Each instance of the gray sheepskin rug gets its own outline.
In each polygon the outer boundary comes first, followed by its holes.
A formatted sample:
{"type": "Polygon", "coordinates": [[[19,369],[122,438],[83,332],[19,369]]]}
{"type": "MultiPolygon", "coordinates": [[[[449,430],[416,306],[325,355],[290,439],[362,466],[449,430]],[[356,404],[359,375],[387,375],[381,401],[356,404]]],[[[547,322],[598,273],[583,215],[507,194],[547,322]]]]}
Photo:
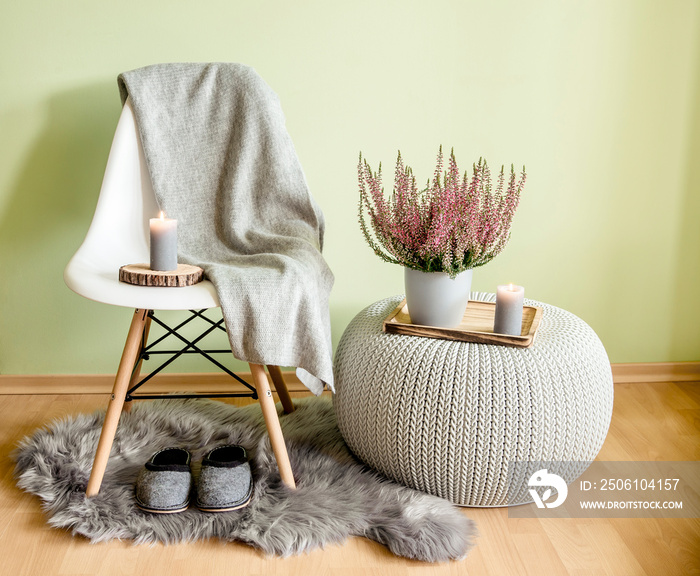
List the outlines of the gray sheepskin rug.
{"type": "Polygon", "coordinates": [[[472,521],[448,501],[395,484],[358,462],[349,451],[338,430],[331,400],[324,398],[307,398],[295,401],[296,411],[280,418],[298,488],[292,491],[281,483],[258,403],[241,408],[207,399],[138,401],[131,411],[122,415],[100,494],[87,500],[85,490],[105,412],[63,418],[23,439],[14,454],[18,487],[40,497],[50,524],[98,542],[114,539],[130,539],[137,543],[171,543],[213,538],[250,543],[269,554],[288,556],[343,541],[350,535],[362,536],[386,545],[395,555],[435,562],[463,558],[471,546],[475,529],[472,521]],[[134,483],[145,462],[159,449],[175,445],[191,451],[195,479],[204,454],[219,444],[240,444],[248,451],[254,480],[254,493],[249,506],[235,512],[211,514],[192,508],[179,514],[153,515],[141,511],[135,506],[134,483]]]}

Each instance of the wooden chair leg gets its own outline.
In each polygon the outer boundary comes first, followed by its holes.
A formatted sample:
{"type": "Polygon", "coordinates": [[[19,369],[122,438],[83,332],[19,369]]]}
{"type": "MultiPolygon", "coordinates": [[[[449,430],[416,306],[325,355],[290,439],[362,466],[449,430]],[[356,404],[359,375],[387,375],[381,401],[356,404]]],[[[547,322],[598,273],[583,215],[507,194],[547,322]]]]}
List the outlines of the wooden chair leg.
{"type": "Polygon", "coordinates": [[[275,387],[275,389],[279,397],[285,413],[289,414],[295,410],[294,406],[286,384],[279,366],[268,365],[267,368],[275,387]]]}
{"type": "Polygon", "coordinates": [[[117,373],[111,398],[109,402],[90,477],[88,483],[86,492],[87,498],[98,494],[107,464],[130,380],[135,361],[138,355],[142,340],[142,336],[146,325],[148,310],[137,309],[134,313],[117,373]]]}
{"type": "Polygon", "coordinates": [[[265,421],[274,455],[277,461],[282,482],[291,488],[296,488],[294,479],[279,420],[266,373],[262,365],[250,363],[249,364],[265,421]]]}
{"type": "MultiPolygon", "coordinates": [[[[147,345],[151,324],[151,317],[147,316],[140,345],[138,352],[139,357],[147,345]]],[[[128,385],[127,391],[138,382],[140,375],[143,359],[140,359],[138,363],[135,367],[128,385]]],[[[123,405],[122,412],[130,412],[133,405],[133,401],[126,401],[123,405]]]]}

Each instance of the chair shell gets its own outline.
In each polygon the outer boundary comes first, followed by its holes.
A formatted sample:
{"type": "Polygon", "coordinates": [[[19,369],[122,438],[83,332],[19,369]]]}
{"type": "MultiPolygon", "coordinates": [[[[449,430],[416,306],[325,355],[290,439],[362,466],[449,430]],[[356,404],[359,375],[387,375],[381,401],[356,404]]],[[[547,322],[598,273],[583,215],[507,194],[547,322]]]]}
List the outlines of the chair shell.
{"type": "Polygon", "coordinates": [[[149,262],[149,219],[158,216],[159,212],[130,99],[127,99],[118,123],[109,156],[98,201],[93,219],[84,241],[64,270],[64,279],[69,288],[80,295],[92,300],[108,304],[133,308],[167,310],[184,310],[211,308],[220,306],[214,286],[207,280],[191,286],[174,288],[149,287],[127,284],[119,281],[119,268],[124,265],[149,262]]]}

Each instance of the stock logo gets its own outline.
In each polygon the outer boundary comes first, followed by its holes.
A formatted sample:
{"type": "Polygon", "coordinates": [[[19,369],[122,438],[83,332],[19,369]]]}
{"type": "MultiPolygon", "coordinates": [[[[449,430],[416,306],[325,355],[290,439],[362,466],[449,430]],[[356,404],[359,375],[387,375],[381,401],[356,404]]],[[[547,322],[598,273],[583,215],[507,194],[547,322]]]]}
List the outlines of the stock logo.
{"type": "Polygon", "coordinates": [[[568,494],[568,488],[566,483],[563,478],[556,474],[548,473],[547,469],[543,469],[534,473],[530,478],[528,484],[531,488],[529,492],[538,508],[555,508],[562,504],[565,500],[568,494]],[[552,495],[552,488],[556,489],[557,493],[556,499],[552,502],[547,502],[552,495]],[[539,487],[547,487],[541,497],[535,489],[533,489],[539,487]]]}

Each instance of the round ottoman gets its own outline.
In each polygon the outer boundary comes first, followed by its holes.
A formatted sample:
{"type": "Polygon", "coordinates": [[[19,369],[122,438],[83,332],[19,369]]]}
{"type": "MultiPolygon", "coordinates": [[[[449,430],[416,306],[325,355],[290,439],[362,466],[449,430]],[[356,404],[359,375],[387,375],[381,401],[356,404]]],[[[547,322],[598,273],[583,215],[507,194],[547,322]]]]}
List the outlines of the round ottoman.
{"type": "MultiPolygon", "coordinates": [[[[501,506],[531,499],[521,485],[513,501],[513,463],[534,462],[571,462],[569,482],[573,481],[597,455],[605,439],[612,414],[613,388],[611,368],[602,342],[585,322],[560,308],[527,299],[526,304],[543,307],[542,319],[534,343],[529,349],[382,333],[382,323],[404,297],[396,296],[375,303],[358,314],[345,330],[336,353],[334,406],[340,431],[354,454],[372,468],[395,481],[465,506],[501,506]]],[[[472,300],[495,301],[495,294],[471,293],[472,300]]]]}

